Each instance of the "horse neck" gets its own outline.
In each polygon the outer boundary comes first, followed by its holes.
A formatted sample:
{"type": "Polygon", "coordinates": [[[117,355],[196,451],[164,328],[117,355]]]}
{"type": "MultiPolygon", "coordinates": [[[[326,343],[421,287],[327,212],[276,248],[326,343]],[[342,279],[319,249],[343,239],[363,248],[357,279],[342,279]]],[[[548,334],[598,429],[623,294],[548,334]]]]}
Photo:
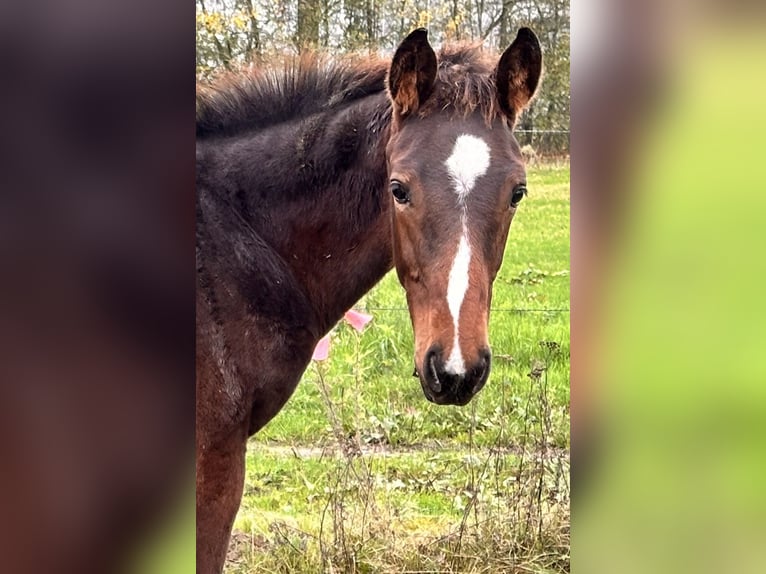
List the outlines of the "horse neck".
{"type": "Polygon", "coordinates": [[[289,266],[315,312],[317,331],[323,333],[329,330],[357,300],[379,281],[392,266],[392,232],[390,218],[390,199],[387,193],[387,171],[385,155],[389,113],[385,94],[366,97],[332,116],[314,118],[303,122],[292,131],[292,144],[286,152],[297,150],[298,170],[293,167],[281,177],[282,194],[295,195],[292,200],[261,204],[256,227],[289,266]]]}

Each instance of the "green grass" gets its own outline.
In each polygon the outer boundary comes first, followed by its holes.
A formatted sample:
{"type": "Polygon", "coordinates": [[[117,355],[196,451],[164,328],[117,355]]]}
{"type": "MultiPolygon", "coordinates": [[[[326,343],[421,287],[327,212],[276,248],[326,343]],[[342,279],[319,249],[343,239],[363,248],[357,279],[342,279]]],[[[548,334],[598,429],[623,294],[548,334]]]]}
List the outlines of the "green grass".
{"type": "Polygon", "coordinates": [[[568,477],[569,407],[569,166],[530,168],[528,175],[529,198],[525,199],[513,223],[502,268],[495,284],[489,332],[494,358],[490,381],[468,407],[435,406],[427,401],[413,376],[413,338],[403,290],[392,272],[356,306],[375,317],[361,335],[343,323],[334,330],[329,360],[311,364],[292,399],[279,415],[249,442],[245,495],[236,523],[229,572],[346,570],[352,572],[396,572],[411,569],[462,572],[507,571],[568,571],[568,504],[568,477]],[[531,370],[543,367],[540,377],[529,377],[531,370]],[[522,517],[517,507],[529,510],[522,517]]]}

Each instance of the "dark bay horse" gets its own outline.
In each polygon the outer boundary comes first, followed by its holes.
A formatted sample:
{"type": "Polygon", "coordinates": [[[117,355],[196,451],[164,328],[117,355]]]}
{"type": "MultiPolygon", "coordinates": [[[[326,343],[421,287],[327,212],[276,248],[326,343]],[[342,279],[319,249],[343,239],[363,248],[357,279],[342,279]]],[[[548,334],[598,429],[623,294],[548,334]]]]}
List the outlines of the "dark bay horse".
{"type": "Polygon", "coordinates": [[[196,467],[197,471],[197,572],[221,572],[231,528],[243,491],[246,440],[278,413],[293,392],[319,339],[394,265],[406,293],[415,336],[415,365],[425,397],[434,403],[464,405],[485,385],[491,365],[487,329],[493,281],[501,264],[511,221],[526,191],[524,162],[511,128],[534,94],[541,74],[542,54],[533,31],[523,28],[499,59],[488,57],[478,46],[444,48],[437,57],[422,28],[411,33],[400,45],[390,63],[381,60],[331,61],[306,56],[278,70],[266,69],[233,75],[197,94],[197,359],[196,467]]]}

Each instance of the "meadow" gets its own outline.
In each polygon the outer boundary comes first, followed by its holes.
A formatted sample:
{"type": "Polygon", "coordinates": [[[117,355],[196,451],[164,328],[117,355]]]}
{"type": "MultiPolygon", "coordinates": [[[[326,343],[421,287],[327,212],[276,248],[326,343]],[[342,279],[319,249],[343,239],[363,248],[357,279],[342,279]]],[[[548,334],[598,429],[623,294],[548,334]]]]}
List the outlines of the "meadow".
{"type": "Polygon", "coordinates": [[[290,402],[274,420],[248,443],[246,488],[235,524],[226,570],[230,574],[265,572],[569,572],[569,164],[528,167],[528,195],[513,222],[501,271],[495,283],[489,330],[494,362],[488,384],[470,404],[462,408],[433,405],[426,400],[413,373],[413,336],[403,291],[393,271],[354,307],[374,317],[361,334],[342,321],[333,332],[329,359],[310,365],[290,402]]]}

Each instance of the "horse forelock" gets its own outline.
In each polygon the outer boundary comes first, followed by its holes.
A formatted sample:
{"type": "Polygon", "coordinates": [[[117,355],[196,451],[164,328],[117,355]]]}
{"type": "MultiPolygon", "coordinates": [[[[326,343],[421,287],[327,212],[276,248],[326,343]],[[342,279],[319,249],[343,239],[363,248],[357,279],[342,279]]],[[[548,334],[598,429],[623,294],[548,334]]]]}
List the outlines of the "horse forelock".
{"type": "Polygon", "coordinates": [[[436,80],[433,93],[417,112],[420,117],[426,117],[438,112],[446,112],[466,116],[478,111],[489,124],[496,119],[505,120],[505,116],[499,108],[496,97],[495,70],[497,57],[484,50],[480,43],[446,45],[437,53],[438,63],[436,80]]]}

